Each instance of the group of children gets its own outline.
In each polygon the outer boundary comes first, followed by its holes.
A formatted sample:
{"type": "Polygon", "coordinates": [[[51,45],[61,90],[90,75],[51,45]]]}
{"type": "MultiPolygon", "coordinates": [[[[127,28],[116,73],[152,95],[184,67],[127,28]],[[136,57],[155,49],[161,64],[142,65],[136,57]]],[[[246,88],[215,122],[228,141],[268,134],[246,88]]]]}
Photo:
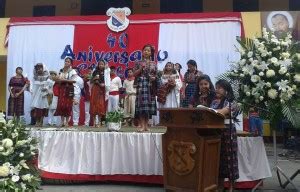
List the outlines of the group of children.
{"type": "Polygon", "coordinates": [[[12,77],[9,84],[9,89],[10,95],[8,103],[8,115],[19,117],[24,115],[24,91],[27,90],[31,92],[31,123],[37,126],[43,126],[45,117],[48,117],[48,125],[68,126],[70,121],[75,126],[79,125],[80,114],[83,113],[79,110],[84,109],[84,113],[85,118],[84,123],[87,127],[93,125],[99,127],[107,112],[119,110],[120,90],[124,86],[126,93],[124,105],[126,118],[134,118],[135,104],[135,98],[136,90],[133,84],[134,82],[133,69],[128,69],[128,78],[124,81],[123,86],[121,80],[116,74],[116,68],[113,66],[109,67],[105,60],[100,60],[97,64],[95,69],[89,68],[88,73],[81,77],[79,70],[72,68],[73,60],[66,57],[64,66],[58,73],[55,71],[48,71],[47,67],[41,63],[35,64],[33,73],[34,75],[32,82],[28,81],[22,74],[23,69],[19,67],[16,70],[16,76],[12,77]],[[82,100],[84,100],[84,108],[79,106],[82,100]]]}

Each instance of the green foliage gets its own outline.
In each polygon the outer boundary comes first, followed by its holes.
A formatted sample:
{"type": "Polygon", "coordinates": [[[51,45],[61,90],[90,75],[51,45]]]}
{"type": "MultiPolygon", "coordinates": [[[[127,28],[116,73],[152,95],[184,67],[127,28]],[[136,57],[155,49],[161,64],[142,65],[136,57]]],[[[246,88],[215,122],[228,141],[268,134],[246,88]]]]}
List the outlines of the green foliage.
{"type": "Polygon", "coordinates": [[[112,112],[108,112],[106,115],[106,122],[110,122],[117,123],[122,121],[124,117],[124,112],[120,110],[119,110],[112,112]]]}

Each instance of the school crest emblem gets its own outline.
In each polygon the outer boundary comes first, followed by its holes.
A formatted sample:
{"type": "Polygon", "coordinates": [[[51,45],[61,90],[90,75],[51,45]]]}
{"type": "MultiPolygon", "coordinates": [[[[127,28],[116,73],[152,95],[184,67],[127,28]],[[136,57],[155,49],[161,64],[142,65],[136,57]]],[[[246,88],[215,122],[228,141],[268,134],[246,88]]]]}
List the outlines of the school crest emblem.
{"type": "Polygon", "coordinates": [[[123,8],[109,8],[106,13],[110,18],[107,20],[107,24],[110,30],[117,32],[123,31],[124,30],[128,27],[129,23],[129,19],[126,17],[129,16],[131,14],[131,10],[129,8],[125,7],[123,8]]]}
{"type": "Polygon", "coordinates": [[[196,151],[196,147],[194,143],[190,142],[174,141],[173,139],[168,146],[168,153],[169,151],[168,157],[169,165],[172,171],[178,175],[186,175],[193,171],[193,170],[195,166],[195,161],[192,156],[196,151]]]}

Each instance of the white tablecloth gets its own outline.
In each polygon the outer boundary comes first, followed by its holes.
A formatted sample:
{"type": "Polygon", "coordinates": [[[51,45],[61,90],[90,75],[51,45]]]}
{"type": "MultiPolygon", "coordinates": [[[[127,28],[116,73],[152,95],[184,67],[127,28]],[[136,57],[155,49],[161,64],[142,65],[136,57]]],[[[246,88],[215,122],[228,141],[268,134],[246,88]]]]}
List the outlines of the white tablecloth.
{"type": "Polygon", "coordinates": [[[161,133],[128,133],[106,132],[85,132],[63,131],[33,131],[32,135],[38,138],[39,142],[39,150],[38,165],[41,170],[54,173],[75,174],[104,175],[126,174],[139,175],[163,175],[163,170],[162,161],[158,153],[162,154],[161,150],[162,148],[161,133]]]}
{"type": "Polygon", "coordinates": [[[238,161],[239,173],[239,177],[238,181],[248,181],[257,180],[265,178],[270,177],[272,176],[268,160],[266,153],[264,144],[263,139],[262,137],[238,137],[238,161]]]}
{"type": "MultiPolygon", "coordinates": [[[[162,152],[162,133],[130,133],[108,132],[90,132],[68,131],[32,131],[32,136],[38,138],[39,142],[39,152],[38,165],[41,170],[54,173],[73,174],[104,175],[126,174],[129,175],[163,175],[162,152]]],[[[251,181],[271,177],[271,173],[262,137],[238,137],[238,149],[239,173],[240,177],[238,181],[251,181]]]]}

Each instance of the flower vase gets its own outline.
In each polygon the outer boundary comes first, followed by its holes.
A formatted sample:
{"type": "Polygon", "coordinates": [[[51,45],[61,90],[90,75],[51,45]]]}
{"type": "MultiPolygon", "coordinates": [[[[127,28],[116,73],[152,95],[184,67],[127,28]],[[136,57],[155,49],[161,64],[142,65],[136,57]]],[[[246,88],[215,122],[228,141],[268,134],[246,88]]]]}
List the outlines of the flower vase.
{"type": "Polygon", "coordinates": [[[110,131],[119,131],[121,128],[121,122],[107,122],[106,126],[109,132],[110,131]]]}

